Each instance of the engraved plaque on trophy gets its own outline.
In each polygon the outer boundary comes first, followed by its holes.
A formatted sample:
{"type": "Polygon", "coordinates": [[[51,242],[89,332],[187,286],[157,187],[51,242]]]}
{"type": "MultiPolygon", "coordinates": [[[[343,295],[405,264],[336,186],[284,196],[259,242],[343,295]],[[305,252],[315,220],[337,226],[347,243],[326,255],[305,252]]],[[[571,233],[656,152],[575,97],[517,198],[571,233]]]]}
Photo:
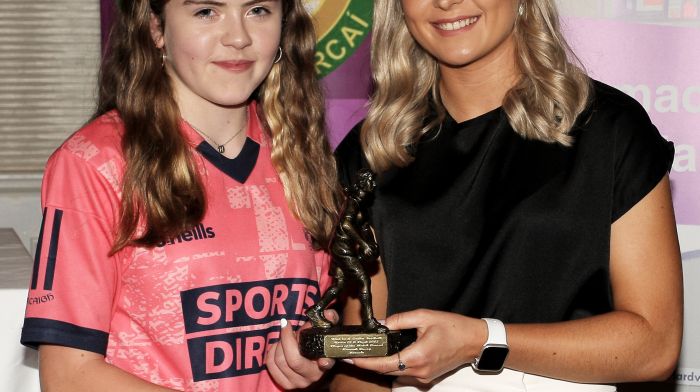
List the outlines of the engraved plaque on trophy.
{"type": "Polygon", "coordinates": [[[372,193],[376,185],[373,173],[363,168],[357,174],[357,178],[352,188],[345,188],[346,201],[330,247],[332,258],[331,273],[334,279],[332,285],[315,305],[306,312],[313,326],[300,332],[300,351],[305,357],[313,359],[324,357],[333,358],[342,358],[384,356],[393,355],[416,340],[416,330],[390,331],[376,320],[373,314],[369,275],[364,266],[378,261],[379,251],[364,210],[366,201],[372,193]],[[358,296],[361,303],[362,325],[333,326],[323,315],[323,311],[343,290],[347,280],[354,280],[359,288],[358,296]]]}

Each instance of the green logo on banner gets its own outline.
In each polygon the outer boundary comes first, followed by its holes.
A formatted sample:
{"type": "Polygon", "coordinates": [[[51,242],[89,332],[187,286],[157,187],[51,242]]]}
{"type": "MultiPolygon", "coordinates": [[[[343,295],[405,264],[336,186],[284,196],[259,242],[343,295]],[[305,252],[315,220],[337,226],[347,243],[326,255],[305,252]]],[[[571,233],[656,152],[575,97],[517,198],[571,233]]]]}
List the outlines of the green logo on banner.
{"type": "Polygon", "coordinates": [[[313,15],[316,27],[318,39],[316,54],[316,68],[320,77],[326,76],[333,71],[352,55],[370,33],[372,22],[372,0],[304,0],[305,5],[313,15]]]}

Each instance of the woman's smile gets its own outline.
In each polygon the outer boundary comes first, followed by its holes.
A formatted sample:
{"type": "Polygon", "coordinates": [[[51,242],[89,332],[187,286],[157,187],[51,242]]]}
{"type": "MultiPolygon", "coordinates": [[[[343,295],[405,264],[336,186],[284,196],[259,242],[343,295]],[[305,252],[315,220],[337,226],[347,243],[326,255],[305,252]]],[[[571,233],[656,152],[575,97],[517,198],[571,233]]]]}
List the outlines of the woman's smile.
{"type": "Polygon", "coordinates": [[[479,20],[479,16],[473,16],[471,17],[464,17],[454,18],[450,20],[440,20],[431,22],[441,35],[451,35],[455,33],[460,32],[466,31],[472,28],[477,21],[479,20]]]}

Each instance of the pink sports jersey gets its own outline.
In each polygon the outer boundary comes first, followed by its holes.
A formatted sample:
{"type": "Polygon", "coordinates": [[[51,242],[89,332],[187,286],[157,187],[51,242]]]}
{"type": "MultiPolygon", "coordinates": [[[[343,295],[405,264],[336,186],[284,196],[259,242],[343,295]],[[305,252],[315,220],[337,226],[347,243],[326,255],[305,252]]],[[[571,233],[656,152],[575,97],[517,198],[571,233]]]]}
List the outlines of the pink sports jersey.
{"type": "Polygon", "coordinates": [[[53,154],[47,165],[42,191],[43,219],[28,298],[21,343],[33,347],[45,343],[68,346],[103,354],[108,362],[149,382],[185,391],[279,391],[266,372],[263,360],[270,344],[279,339],[279,320],[284,317],[296,326],[304,317],[303,312],[315,302],[330,283],[328,254],[313,251],[300,222],[289,212],[283,188],[270,159],[270,141],[262,131],[252,103],[249,113],[248,137],[238,158],[224,158],[183,121],[181,130],[192,145],[206,193],[208,207],[202,223],[150,249],[130,247],[108,257],[118,220],[121,184],[125,164],[120,145],[123,126],[116,112],[106,113],[74,134],[53,154]]]}

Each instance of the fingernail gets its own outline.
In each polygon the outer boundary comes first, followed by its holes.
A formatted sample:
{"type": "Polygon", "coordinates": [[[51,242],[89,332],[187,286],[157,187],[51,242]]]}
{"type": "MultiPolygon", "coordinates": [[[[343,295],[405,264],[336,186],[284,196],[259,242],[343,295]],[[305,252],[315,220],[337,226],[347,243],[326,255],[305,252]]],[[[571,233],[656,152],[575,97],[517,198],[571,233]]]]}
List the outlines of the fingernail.
{"type": "Polygon", "coordinates": [[[353,360],[348,358],[343,358],[345,359],[341,359],[341,361],[352,365],[354,364],[354,361],[353,360]]]}
{"type": "Polygon", "coordinates": [[[326,368],[330,366],[330,360],[326,359],[320,359],[319,361],[319,365],[324,368],[326,368]]]}
{"type": "Polygon", "coordinates": [[[377,321],[382,324],[385,324],[386,323],[386,319],[378,319],[377,321]]]}
{"type": "Polygon", "coordinates": [[[280,324],[281,328],[285,328],[288,324],[288,320],[287,322],[286,318],[283,318],[280,320],[280,324]]]}
{"type": "Polygon", "coordinates": [[[303,320],[301,321],[300,321],[298,325],[299,325],[300,328],[302,326],[307,322],[303,320]]]}

